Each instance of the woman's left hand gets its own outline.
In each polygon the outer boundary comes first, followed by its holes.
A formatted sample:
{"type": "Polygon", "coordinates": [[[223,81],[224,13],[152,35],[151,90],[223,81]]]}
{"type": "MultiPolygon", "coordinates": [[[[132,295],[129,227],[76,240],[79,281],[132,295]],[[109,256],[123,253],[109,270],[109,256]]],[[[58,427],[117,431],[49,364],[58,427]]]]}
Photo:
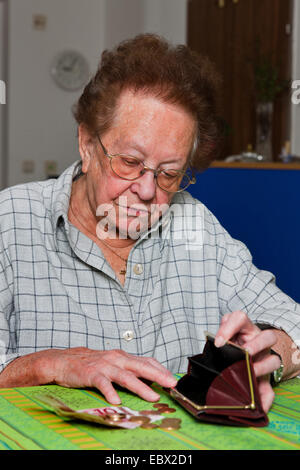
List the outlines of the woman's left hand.
{"type": "Polygon", "coordinates": [[[219,347],[224,345],[226,341],[230,340],[246,349],[252,357],[253,361],[254,369],[255,374],[258,380],[258,387],[264,412],[268,412],[274,400],[274,392],[270,384],[270,373],[280,367],[280,359],[275,355],[270,355],[270,349],[276,344],[277,337],[274,331],[266,329],[262,331],[255,325],[251,321],[245,313],[241,311],[236,311],[223,316],[220,327],[215,338],[215,345],[219,347]]]}

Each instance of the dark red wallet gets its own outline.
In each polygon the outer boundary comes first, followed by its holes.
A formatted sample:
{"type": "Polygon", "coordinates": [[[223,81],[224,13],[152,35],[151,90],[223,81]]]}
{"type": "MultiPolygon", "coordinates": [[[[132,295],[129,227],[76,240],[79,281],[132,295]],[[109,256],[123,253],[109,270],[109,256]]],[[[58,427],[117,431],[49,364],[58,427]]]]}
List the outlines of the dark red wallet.
{"type": "Polygon", "coordinates": [[[206,342],[203,353],[189,358],[188,372],[178,382],[175,388],[169,389],[170,395],[198,420],[226,425],[263,427],[268,425],[268,418],[262,407],[258,391],[257,383],[251,358],[246,350],[231,342],[227,342],[223,347],[217,348],[214,344],[214,336],[207,333],[206,342]]]}

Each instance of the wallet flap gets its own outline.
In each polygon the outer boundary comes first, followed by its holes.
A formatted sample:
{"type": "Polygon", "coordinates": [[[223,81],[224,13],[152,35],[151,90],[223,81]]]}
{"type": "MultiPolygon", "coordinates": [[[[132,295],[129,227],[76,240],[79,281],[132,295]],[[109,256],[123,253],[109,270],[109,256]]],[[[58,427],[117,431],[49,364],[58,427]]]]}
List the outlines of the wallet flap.
{"type": "Polygon", "coordinates": [[[255,402],[255,397],[251,395],[248,371],[245,365],[245,360],[243,361],[239,361],[227,368],[218,376],[214,380],[208,390],[206,396],[206,405],[212,407],[216,405],[231,406],[237,406],[250,407],[253,402],[252,408],[254,408],[255,402]]]}

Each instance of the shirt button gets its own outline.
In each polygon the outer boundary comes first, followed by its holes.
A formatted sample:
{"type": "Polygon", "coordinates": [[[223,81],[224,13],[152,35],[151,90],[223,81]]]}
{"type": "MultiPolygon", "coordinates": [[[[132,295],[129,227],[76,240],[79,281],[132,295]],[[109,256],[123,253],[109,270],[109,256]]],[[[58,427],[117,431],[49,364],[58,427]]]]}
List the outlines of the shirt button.
{"type": "Polygon", "coordinates": [[[135,264],[133,268],[134,273],[138,275],[142,274],[143,272],[143,266],[140,264],[135,264]]]}
{"type": "Polygon", "coordinates": [[[134,332],[130,330],[127,331],[123,333],[123,337],[126,341],[130,341],[132,340],[134,336],[134,332]]]}

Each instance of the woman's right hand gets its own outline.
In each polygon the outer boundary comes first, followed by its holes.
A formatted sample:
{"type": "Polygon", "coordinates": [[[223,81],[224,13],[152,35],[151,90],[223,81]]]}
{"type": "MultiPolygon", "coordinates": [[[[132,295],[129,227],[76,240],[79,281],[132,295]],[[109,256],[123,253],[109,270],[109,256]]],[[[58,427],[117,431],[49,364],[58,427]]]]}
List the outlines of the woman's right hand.
{"type": "Polygon", "coordinates": [[[142,379],[157,383],[163,387],[174,387],[177,381],[169,371],[154,358],[133,356],[121,350],[98,351],[82,347],[63,350],[51,350],[43,351],[33,354],[39,354],[38,366],[43,383],[53,383],[67,387],[78,388],[90,387],[97,388],[104,396],[109,403],[117,405],[121,403],[120,398],[113,385],[114,383],[127,389],[149,402],[154,402],[159,400],[160,396],[147,385],[143,381],[142,379]]]}

